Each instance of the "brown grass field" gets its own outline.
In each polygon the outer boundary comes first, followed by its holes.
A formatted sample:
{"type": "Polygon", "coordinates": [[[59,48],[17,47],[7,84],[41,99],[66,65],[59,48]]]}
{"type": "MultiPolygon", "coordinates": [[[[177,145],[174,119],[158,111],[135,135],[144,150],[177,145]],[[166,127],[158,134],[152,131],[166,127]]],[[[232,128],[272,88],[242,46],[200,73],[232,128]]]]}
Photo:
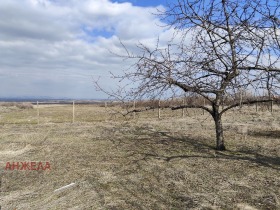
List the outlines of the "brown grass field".
{"type": "Polygon", "coordinates": [[[276,107],[273,113],[266,111],[255,112],[254,107],[245,107],[241,110],[235,110],[228,113],[223,117],[227,151],[219,152],[214,150],[215,142],[215,133],[211,117],[207,114],[203,115],[201,110],[188,109],[185,118],[181,116],[181,111],[162,110],[162,119],[157,119],[157,110],[137,114],[135,119],[130,116],[124,117],[114,114],[112,109],[90,105],[76,105],[75,110],[75,122],[72,123],[72,105],[56,106],[41,105],[39,109],[40,117],[38,125],[36,105],[33,109],[21,109],[17,107],[6,107],[0,106],[0,150],[1,194],[0,200],[1,210],[37,209],[118,210],[166,209],[170,210],[193,209],[223,209],[227,210],[234,209],[246,210],[261,209],[280,209],[280,108],[276,107]],[[5,170],[6,162],[49,162],[52,170],[5,170]],[[59,189],[72,183],[76,184],[63,190],[59,189]]]}

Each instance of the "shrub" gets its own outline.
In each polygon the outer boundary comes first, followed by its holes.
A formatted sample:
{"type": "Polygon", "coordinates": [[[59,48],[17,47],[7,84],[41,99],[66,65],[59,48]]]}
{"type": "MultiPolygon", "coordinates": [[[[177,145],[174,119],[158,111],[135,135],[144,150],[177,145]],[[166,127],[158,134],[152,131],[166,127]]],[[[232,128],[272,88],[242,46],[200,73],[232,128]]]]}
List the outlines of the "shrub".
{"type": "Polygon", "coordinates": [[[20,109],[33,109],[33,107],[32,103],[28,102],[19,103],[15,102],[2,102],[1,101],[0,106],[7,107],[16,107],[20,109]]]}
{"type": "Polygon", "coordinates": [[[17,107],[21,109],[33,109],[33,105],[30,103],[17,103],[16,106],[17,107]]]}

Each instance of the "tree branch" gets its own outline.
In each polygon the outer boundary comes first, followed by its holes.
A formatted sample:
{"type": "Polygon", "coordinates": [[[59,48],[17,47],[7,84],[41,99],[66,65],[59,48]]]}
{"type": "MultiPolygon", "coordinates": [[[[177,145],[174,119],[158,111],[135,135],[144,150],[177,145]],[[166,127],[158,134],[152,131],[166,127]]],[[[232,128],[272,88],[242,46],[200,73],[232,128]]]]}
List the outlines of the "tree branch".
{"type": "Polygon", "coordinates": [[[171,110],[176,110],[186,108],[199,108],[205,110],[211,114],[212,116],[212,110],[204,106],[198,105],[183,105],[181,106],[171,107],[171,110]]]}
{"type": "MultiPolygon", "coordinates": [[[[278,99],[266,99],[264,100],[249,100],[242,102],[242,105],[248,105],[258,103],[272,102],[273,101],[279,102],[280,100],[278,99]]],[[[222,114],[231,109],[235,107],[238,107],[240,104],[240,102],[237,103],[232,105],[228,107],[223,110],[222,110],[221,114],[222,114]]]]}

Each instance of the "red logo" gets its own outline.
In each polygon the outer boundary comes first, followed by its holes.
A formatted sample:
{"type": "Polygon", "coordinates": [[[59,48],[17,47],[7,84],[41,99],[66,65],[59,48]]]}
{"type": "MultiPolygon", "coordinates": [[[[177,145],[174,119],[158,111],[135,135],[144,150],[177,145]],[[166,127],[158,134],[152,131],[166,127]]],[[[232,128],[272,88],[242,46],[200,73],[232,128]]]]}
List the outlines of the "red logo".
{"type": "Polygon", "coordinates": [[[42,163],[44,162],[11,162],[13,163],[7,162],[6,165],[5,170],[38,170],[50,170],[50,163],[48,162],[42,163]]]}

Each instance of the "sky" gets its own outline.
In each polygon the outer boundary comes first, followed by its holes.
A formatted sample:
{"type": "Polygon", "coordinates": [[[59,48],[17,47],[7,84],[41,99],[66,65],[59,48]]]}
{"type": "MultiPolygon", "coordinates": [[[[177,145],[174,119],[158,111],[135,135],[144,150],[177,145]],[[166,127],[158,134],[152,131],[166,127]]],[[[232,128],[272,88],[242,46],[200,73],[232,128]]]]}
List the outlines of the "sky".
{"type": "Polygon", "coordinates": [[[123,0],[113,1],[105,0],[2,0],[0,3],[0,98],[7,97],[40,97],[82,99],[106,99],[107,97],[104,93],[95,90],[93,82],[98,79],[101,86],[106,90],[115,89],[118,81],[112,80],[110,72],[119,75],[132,64],[131,61],[124,60],[114,54],[123,54],[123,49],[120,44],[120,39],[130,49],[135,49],[136,44],[140,42],[153,47],[158,39],[163,43],[168,41],[172,35],[172,29],[167,29],[158,17],[154,14],[159,10],[164,11],[166,0],[133,0],[129,1],[123,0]]]}

